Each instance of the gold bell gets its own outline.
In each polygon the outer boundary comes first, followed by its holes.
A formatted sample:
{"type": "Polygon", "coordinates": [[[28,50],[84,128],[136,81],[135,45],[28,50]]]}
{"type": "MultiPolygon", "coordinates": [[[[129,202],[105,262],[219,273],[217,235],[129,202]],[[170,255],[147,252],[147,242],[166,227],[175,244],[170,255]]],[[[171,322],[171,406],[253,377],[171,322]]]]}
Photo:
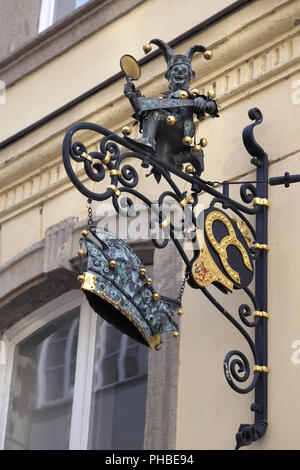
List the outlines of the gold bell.
{"type": "Polygon", "coordinates": [[[147,285],[152,285],[152,281],[153,282],[151,278],[148,278],[146,282],[147,285]]]}
{"type": "Polygon", "coordinates": [[[167,115],[166,121],[167,125],[171,126],[175,124],[176,122],[176,117],[173,115],[169,115],[168,117],[167,115]]]}
{"type": "Polygon", "coordinates": [[[145,276],[147,272],[145,268],[141,268],[140,270],[140,274],[141,276],[145,276]]]}
{"type": "Polygon", "coordinates": [[[181,90],[178,95],[179,98],[181,99],[185,99],[189,98],[189,95],[187,91],[183,90],[181,90]]]}
{"type": "Polygon", "coordinates": [[[78,281],[82,283],[83,281],[84,283],[84,276],[83,275],[79,275],[77,278],[78,281]]]}
{"type": "Polygon", "coordinates": [[[88,230],[83,230],[82,232],[82,236],[87,237],[88,235],[88,230]]]}
{"type": "Polygon", "coordinates": [[[182,140],[183,144],[187,146],[192,146],[193,142],[193,138],[189,137],[190,136],[185,136],[182,140]]]}
{"type": "Polygon", "coordinates": [[[110,260],[109,265],[111,269],[112,267],[112,269],[116,267],[117,263],[115,260],[110,260]]]}
{"type": "Polygon", "coordinates": [[[84,254],[84,250],[80,249],[79,249],[77,253],[78,253],[79,256],[83,256],[84,254]]]}
{"type": "Polygon", "coordinates": [[[193,154],[197,154],[197,155],[201,153],[202,152],[202,148],[201,145],[196,145],[192,147],[192,152],[193,154]]]}
{"type": "Polygon", "coordinates": [[[129,126],[125,126],[122,128],[122,132],[124,136],[130,135],[131,133],[131,128],[129,126]]]}
{"type": "Polygon", "coordinates": [[[182,314],[183,316],[183,309],[181,308],[177,311],[177,315],[181,316],[182,314]]]}
{"type": "Polygon", "coordinates": [[[143,50],[145,54],[149,54],[147,53],[151,52],[152,48],[153,47],[149,44],[145,44],[143,47],[143,50]]]}
{"type": "Polygon", "coordinates": [[[195,88],[190,91],[190,95],[193,97],[195,97],[200,94],[198,89],[196,88],[195,88]]]}
{"type": "Polygon", "coordinates": [[[188,174],[192,174],[195,170],[196,169],[192,166],[194,165],[188,164],[185,168],[185,172],[188,174]]]}
{"type": "Polygon", "coordinates": [[[207,60],[211,60],[213,58],[213,54],[212,51],[207,50],[207,51],[204,52],[204,58],[207,60]]]}
{"type": "Polygon", "coordinates": [[[158,295],[160,294],[154,293],[152,297],[154,301],[155,301],[159,300],[160,296],[158,295]]]}
{"type": "Polygon", "coordinates": [[[206,138],[202,138],[201,137],[200,142],[201,147],[206,147],[208,144],[208,142],[206,138]]]}
{"type": "Polygon", "coordinates": [[[209,90],[207,94],[209,98],[214,99],[215,99],[216,95],[215,91],[213,90],[209,90]]]}

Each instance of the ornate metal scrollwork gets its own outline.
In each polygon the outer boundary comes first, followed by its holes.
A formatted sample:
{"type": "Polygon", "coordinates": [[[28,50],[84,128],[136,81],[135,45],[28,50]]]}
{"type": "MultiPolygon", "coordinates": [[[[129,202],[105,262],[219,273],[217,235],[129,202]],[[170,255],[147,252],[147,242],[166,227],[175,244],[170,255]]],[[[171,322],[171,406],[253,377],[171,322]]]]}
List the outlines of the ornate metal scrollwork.
{"type": "MultiPolygon", "coordinates": [[[[166,161],[160,161],[159,156],[136,144],[134,140],[119,136],[100,126],[89,123],[76,124],[67,131],[63,144],[63,159],[66,171],[73,184],[85,197],[98,201],[104,201],[112,198],[114,208],[119,213],[128,215],[128,209],[133,206],[133,198],[137,198],[153,209],[152,201],[138,190],[139,178],[136,168],[128,160],[140,161],[141,167],[151,167],[169,184],[169,190],[160,194],[155,211],[156,222],[162,228],[162,235],[167,230],[186,266],[188,281],[191,286],[200,290],[243,336],[250,349],[255,366],[251,372],[249,358],[242,352],[234,349],[226,354],[224,361],[225,378],[232,389],[241,394],[245,394],[255,390],[255,399],[250,409],[255,413],[254,424],[241,424],[236,435],[237,447],[248,445],[262,437],[267,427],[267,331],[268,315],[261,315],[267,310],[267,250],[260,248],[267,245],[267,217],[268,205],[260,201],[268,201],[268,156],[254,138],[254,127],[262,122],[262,114],[258,108],[254,108],[249,111],[249,117],[253,122],[244,129],[243,134],[244,145],[252,158],[250,162],[256,166],[256,186],[252,183],[242,183],[240,189],[241,203],[229,197],[229,184],[225,183],[222,192],[216,190],[212,184],[195,175],[186,174],[166,161]],[[227,265],[227,249],[230,244],[235,245],[235,249],[242,253],[245,267],[250,272],[254,263],[255,271],[255,293],[251,292],[248,286],[250,281],[241,286],[252,305],[243,302],[238,309],[239,321],[224,308],[207,289],[205,283],[197,282],[197,277],[193,277],[193,261],[187,255],[176,236],[176,232],[182,232],[184,226],[171,222],[164,211],[163,204],[166,199],[172,199],[183,210],[189,208],[189,224],[196,238],[198,228],[194,209],[198,201],[198,195],[202,190],[214,196],[208,211],[213,210],[218,204],[222,204],[223,210],[229,210],[236,216],[228,215],[227,222],[228,237],[233,237],[231,241],[226,240],[223,244],[217,243],[214,252],[209,253],[214,264],[218,255],[223,251],[223,273],[230,277],[235,288],[239,288],[239,281],[233,268],[227,265]],[[99,151],[89,153],[83,144],[74,140],[76,132],[81,130],[90,130],[102,136],[99,151]],[[81,180],[80,173],[76,173],[72,166],[72,160],[77,163],[83,162],[85,175],[95,183],[108,179],[104,193],[98,193],[87,188],[81,180]],[[189,195],[178,188],[173,179],[173,174],[191,184],[191,191],[189,195]],[[254,215],[256,219],[255,227],[247,220],[247,215],[254,215]],[[254,340],[247,330],[255,331],[254,340]],[[249,247],[251,234],[254,247],[249,247]],[[249,379],[251,384],[243,386],[249,379]]],[[[153,239],[154,245],[158,248],[164,248],[169,241],[166,236],[163,240],[153,239]]],[[[221,289],[228,291],[225,283],[221,289]]]]}

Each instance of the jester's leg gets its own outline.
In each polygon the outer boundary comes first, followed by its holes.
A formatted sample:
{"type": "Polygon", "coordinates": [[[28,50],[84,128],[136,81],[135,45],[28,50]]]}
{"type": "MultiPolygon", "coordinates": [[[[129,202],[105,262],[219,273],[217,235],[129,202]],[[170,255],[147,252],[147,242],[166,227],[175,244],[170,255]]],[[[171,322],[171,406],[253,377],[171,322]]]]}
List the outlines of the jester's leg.
{"type": "Polygon", "coordinates": [[[188,137],[193,138],[195,134],[196,127],[194,121],[191,119],[185,119],[184,121],[183,130],[184,136],[182,137],[188,137]]]}
{"type": "Polygon", "coordinates": [[[143,137],[139,139],[128,139],[133,141],[136,143],[145,147],[149,150],[151,150],[155,152],[156,148],[156,134],[159,121],[159,111],[152,111],[148,116],[143,119],[142,123],[143,137]]]}

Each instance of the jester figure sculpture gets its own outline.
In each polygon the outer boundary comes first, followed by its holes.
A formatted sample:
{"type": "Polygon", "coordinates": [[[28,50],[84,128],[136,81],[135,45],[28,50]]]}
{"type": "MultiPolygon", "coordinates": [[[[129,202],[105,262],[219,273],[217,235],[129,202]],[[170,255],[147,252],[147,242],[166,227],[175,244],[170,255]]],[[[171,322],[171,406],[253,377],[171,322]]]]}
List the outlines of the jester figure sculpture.
{"type": "MultiPolygon", "coordinates": [[[[135,86],[129,76],[124,88],[124,93],[129,99],[134,111],[134,117],[139,121],[142,138],[133,141],[146,148],[156,157],[161,159],[178,168],[182,168],[182,163],[191,163],[192,172],[199,176],[204,169],[202,146],[206,146],[203,142],[195,143],[195,131],[194,114],[200,120],[206,113],[214,117],[218,117],[218,107],[212,96],[201,95],[197,89],[189,90],[190,81],[194,78],[195,74],[191,67],[191,60],[194,52],[202,52],[207,60],[213,56],[204,46],[196,45],[188,49],[184,55],[176,55],[171,47],[160,39],[154,39],[150,43],[157,45],[160,49],[168,66],[164,77],[169,81],[169,91],[164,93],[164,98],[145,98],[135,86]]],[[[157,181],[161,176],[155,174],[157,181]]]]}

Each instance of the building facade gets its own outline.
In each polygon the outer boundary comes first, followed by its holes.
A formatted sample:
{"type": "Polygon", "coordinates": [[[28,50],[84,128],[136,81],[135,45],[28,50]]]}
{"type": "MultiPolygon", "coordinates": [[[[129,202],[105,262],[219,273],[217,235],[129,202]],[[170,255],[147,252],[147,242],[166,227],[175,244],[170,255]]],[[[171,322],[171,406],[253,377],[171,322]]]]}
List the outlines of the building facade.
{"type": "MultiPolygon", "coordinates": [[[[207,138],[204,179],[212,181],[247,181],[256,176],[241,138],[243,128],[249,123],[248,110],[254,107],[261,109],[265,120],[255,130],[256,137],[270,158],[270,176],[299,173],[300,71],[300,6],[298,0],[214,0],[210,2],[168,0],[0,0],[0,362],[0,447],[11,449],[233,449],[239,424],[254,422],[250,407],[254,394],[238,395],[228,385],[224,377],[222,361],[229,350],[238,349],[247,354],[247,344],[199,291],[186,287],[183,299],[184,314],[180,319],[180,334],[177,339],[167,333],[161,351],[149,350],[119,333],[99,318],[90,308],[79,288],[77,252],[80,234],[87,224],[86,200],[71,184],[63,167],[61,149],[65,132],[72,124],[83,121],[99,124],[121,135],[122,126],[132,124],[132,108],[123,93],[125,79],[118,64],[122,55],[128,53],[141,60],[141,77],[137,84],[143,95],[157,97],[166,89],[165,61],[155,50],[146,58],[141,47],[155,37],[170,43],[178,55],[197,43],[213,50],[214,58],[208,62],[196,54],[192,62],[195,75],[192,86],[202,91],[215,90],[221,117],[197,122],[197,136],[207,138]]],[[[250,449],[298,449],[298,438],[300,371],[299,274],[297,269],[299,226],[297,215],[300,185],[270,187],[269,244],[269,423],[267,434],[250,449]]],[[[132,240],[123,236],[133,248],[151,273],[158,291],[172,297],[178,296],[183,277],[183,264],[170,242],[164,250],[155,249],[150,240],[132,240]]],[[[136,166],[141,186],[151,200],[157,201],[158,187],[154,179],[145,175],[149,170],[136,166]]],[[[224,295],[211,286],[211,291],[234,315],[243,300],[240,292],[224,295]]],[[[81,138],[90,152],[98,149],[99,135],[83,131],[81,138]]],[[[106,206],[93,203],[94,219],[101,223],[106,206]]],[[[201,193],[198,203],[203,207],[209,206],[210,196],[201,193]]],[[[121,234],[124,221],[114,217],[116,233],[121,234]]],[[[86,184],[82,164],[75,169],[86,184]]],[[[238,186],[232,185],[231,194],[238,199],[238,186]]],[[[104,181],[97,186],[99,193],[106,188],[104,181]]],[[[161,181],[158,194],[168,186],[161,181]]],[[[139,137],[136,126],[131,136],[139,137]]],[[[114,219],[112,205],[109,220],[114,219]]],[[[189,189],[179,182],[182,190],[189,189]]]]}

